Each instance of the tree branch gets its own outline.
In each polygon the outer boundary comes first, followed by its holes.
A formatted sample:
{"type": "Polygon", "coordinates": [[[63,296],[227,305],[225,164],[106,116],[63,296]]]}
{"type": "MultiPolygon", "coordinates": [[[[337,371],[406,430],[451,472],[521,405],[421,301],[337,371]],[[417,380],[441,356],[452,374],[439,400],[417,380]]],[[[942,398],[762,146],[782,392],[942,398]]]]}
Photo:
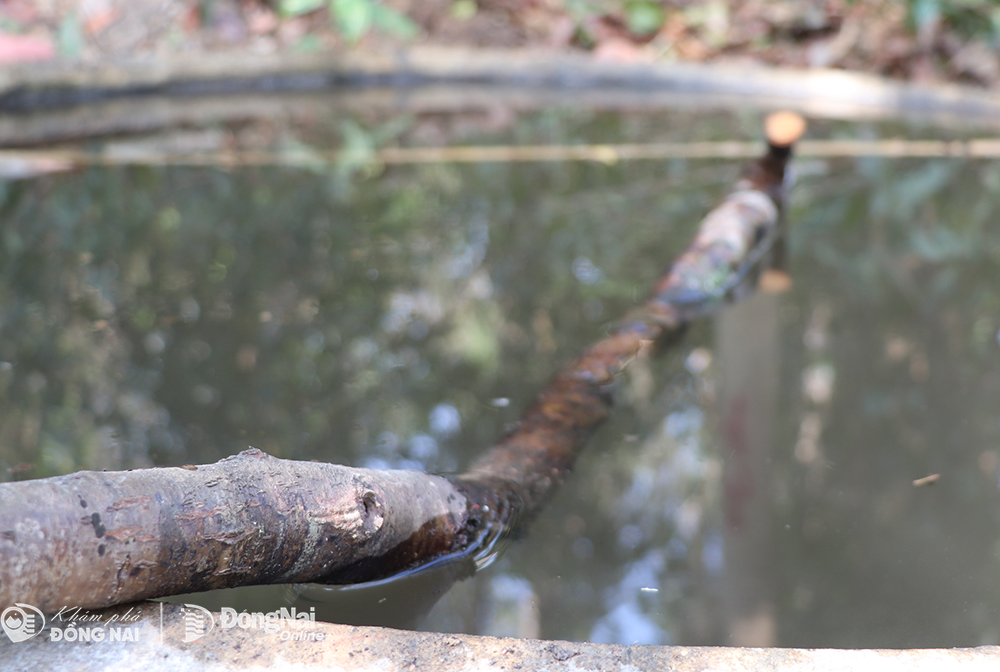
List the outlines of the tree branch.
{"type": "Polygon", "coordinates": [[[153,597],[254,584],[305,582],[344,584],[371,581],[452,558],[483,556],[503,533],[532,519],[565,477],[588,438],[610,413],[616,378],[645,346],[671,343],[692,319],[712,312],[753,290],[759,271],[773,261],[780,235],[785,166],[805,125],[799,116],[781,112],[768,118],[768,152],[751,166],[734,191],[704,219],[693,243],[664,274],[645,303],[557,375],[526,410],[516,428],[478,459],[465,474],[450,480],[417,472],[371,470],[277,459],[253,449],[211,465],[118,472],[84,472],[48,479],[0,484],[0,609],[20,601],[50,612],[63,606],[100,607],[153,597]]]}

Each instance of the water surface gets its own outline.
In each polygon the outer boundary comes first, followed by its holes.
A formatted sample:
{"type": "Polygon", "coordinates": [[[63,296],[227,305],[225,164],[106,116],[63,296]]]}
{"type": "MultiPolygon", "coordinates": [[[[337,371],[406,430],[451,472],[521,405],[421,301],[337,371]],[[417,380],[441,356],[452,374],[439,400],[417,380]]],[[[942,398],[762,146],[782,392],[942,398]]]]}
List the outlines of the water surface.
{"type": "MultiPolygon", "coordinates": [[[[85,470],[212,462],[252,445],[280,457],[448,473],[459,471],[502,433],[553,373],[639,299],[738,174],[740,163],[726,160],[371,166],[359,162],[292,168],[91,168],[0,185],[0,478],[37,478],[85,470]]],[[[426,628],[476,633],[648,644],[746,644],[823,647],[925,647],[1000,644],[1000,342],[1000,198],[1000,164],[981,159],[803,159],[790,209],[789,265],[794,287],[782,296],[764,296],[692,329],[681,345],[658,359],[637,362],[624,382],[616,415],[600,432],[547,510],[495,565],[456,585],[423,622],[426,628]],[[929,474],[941,474],[933,486],[912,485],[929,474]]],[[[379,142],[554,143],[753,139],[761,122],[757,113],[595,113],[562,110],[495,118],[308,119],[296,126],[294,137],[263,138],[295,151],[379,142]]],[[[816,122],[812,137],[953,137],[950,129],[816,122]]],[[[286,594],[278,588],[252,605],[268,610],[286,594]]]]}

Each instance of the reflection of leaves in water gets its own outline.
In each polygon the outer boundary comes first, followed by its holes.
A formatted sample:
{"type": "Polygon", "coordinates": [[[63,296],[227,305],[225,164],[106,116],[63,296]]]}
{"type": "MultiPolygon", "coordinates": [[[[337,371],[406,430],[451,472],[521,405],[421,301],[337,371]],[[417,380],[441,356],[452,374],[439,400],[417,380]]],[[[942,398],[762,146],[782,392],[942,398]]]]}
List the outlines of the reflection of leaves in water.
{"type": "Polygon", "coordinates": [[[81,468],[112,468],[215,460],[252,444],[275,454],[357,462],[386,430],[399,436],[398,460],[410,460],[411,438],[427,432],[430,409],[447,400],[465,419],[460,434],[443,438],[433,465],[457,469],[464,455],[490,443],[565,355],[594,337],[594,311],[580,308],[600,296],[601,314],[611,319],[636,298],[636,287],[660,269],[664,234],[677,237],[669,247],[679,250],[701,201],[662,197],[664,173],[577,165],[479,166],[428,165],[393,169],[375,181],[355,172],[369,153],[413,125],[407,117],[380,124],[344,123],[340,129],[354,166],[340,175],[349,193],[334,188],[312,142],[286,141],[285,148],[300,158],[298,169],[223,171],[192,169],[101,169],[11,185],[6,203],[2,277],[8,301],[0,309],[0,359],[13,365],[0,383],[5,409],[0,415],[0,461],[6,465],[35,461],[39,468],[23,476],[38,476],[81,468]],[[585,254],[607,274],[589,286],[573,278],[572,262],[585,254]],[[638,220],[624,237],[606,224],[622,218],[623,191],[638,220]],[[692,221],[664,233],[665,216],[692,221]],[[512,398],[509,410],[489,406],[490,398],[512,398]],[[592,204],[581,213],[576,198],[583,188],[592,204]],[[361,342],[369,344],[366,357],[349,356],[361,342]],[[36,378],[49,384],[25,393],[36,378]],[[404,312],[399,296],[411,297],[404,312]]]}
{"type": "MultiPolygon", "coordinates": [[[[825,266],[839,269],[842,280],[855,283],[874,299],[889,291],[905,291],[913,300],[914,292],[923,292],[943,300],[953,292],[959,268],[941,268],[942,264],[964,262],[969,273],[987,258],[982,255],[991,248],[987,243],[990,203],[998,190],[990,186],[992,172],[978,164],[949,160],[891,162],[866,160],[859,163],[871,181],[848,189],[829,191],[816,199],[804,201],[796,197],[793,218],[792,250],[820,260],[825,266]]],[[[807,192],[811,189],[807,179],[802,189],[807,192]]]]}
{"type": "Polygon", "coordinates": [[[957,261],[974,256],[979,240],[978,238],[943,227],[939,227],[929,230],[916,230],[911,235],[911,243],[914,251],[923,259],[929,262],[936,263],[947,261],[957,261]]]}
{"type": "MultiPolygon", "coordinates": [[[[803,530],[803,538],[786,558],[795,569],[797,584],[818,592],[814,604],[828,604],[826,595],[853,595],[850,605],[893,604],[897,614],[911,603],[905,592],[912,586],[952,581],[953,575],[938,568],[960,557],[970,574],[987,575],[992,569],[975,560],[979,535],[997,537],[996,523],[979,515],[975,524],[965,518],[995,498],[996,474],[976,466],[1000,435],[994,406],[999,377],[995,332],[1000,323],[1000,293],[992,279],[998,274],[1000,192],[995,165],[969,160],[866,161],[838,166],[821,184],[805,178],[790,217],[793,228],[793,272],[797,288],[806,288],[798,302],[808,314],[810,306],[826,303],[833,309],[829,336],[831,363],[836,368],[836,388],[821,440],[825,459],[819,487],[807,478],[792,485],[794,507],[786,510],[790,528],[803,530]],[[956,489],[957,500],[942,497],[933,513],[896,484],[904,474],[948,473],[956,489]],[[955,542],[965,550],[921,555],[928,547],[941,549],[945,539],[936,530],[977,527],[980,531],[955,542]],[[876,549],[886,557],[861,561],[847,549],[853,544],[876,549]],[[863,170],[865,181],[851,182],[837,175],[863,170]],[[893,580],[876,586],[869,578],[884,571],[893,580]],[[903,570],[897,558],[911,558],[903,570]],[[850,492],[841,499],[832,493],[850,492]]],[[[844,606],[855,626],[832,632],[822,640],[825,646],[918,646],[928,642],[994,641],[996,593],[980,591],[982,583],[970,578],[962,600],[974,600],[981,612],[968,614],[967,607],[955,608],[955,594],[959,581],[934,595],[936,603],[949,604],[949,617],[926,622],[908,621],[905,627],[886,629],[865,607],[844,606]]],[[[800,642],[820,642],[807,622],[827,607],[810,606],[811,597],[787,621],[790,636],[800,642]]]]}
{"type": "Polygon", "coordinates": [[[877,192],[871,202],[871,216],[877,218],[889,218],[910,219],[914,217],[919,206],[924,204],[953,179],[957,169],[961,167],[961,162],[939,160],[926,162],[910,170],[900,171],[892,169],[882,161],[883,169],[891,175],[891,179],[885,180],[884,187],[877,192]]]}
{"type": "Polygon", "coordinates": [[[346,196],[349,194],[353,178],[357,176],[367,179],[379,175],[385,167],[377,160],[376,151],[407,130],[412,123],[411,119],[405,115],[396,117],[383,124],[371,129],[364,127],[351,118],[340,123],[340,132],[342,143],[338,151],[334,176],[334,187],[346,196]]]}
{"type": "Polygon", "coordinates": [[[358,124],[352,120],[346,120],[341,126],[343,142],[337,158],[338,175],[341,179],[348,178],[352,173],[373,162],[376,148],[375,143],[375,138],[358,124]]]}
{"type": "MultiPolygon", "coordinates": [[[[698,219],[736,171],[730,162],[625,162],[612,167],[580,164],[394,166],[365,179],[363,156],[401,136],[391,125],[353,121],[358,162],[332,183],[331,167],[314,161],[315,170],[101,169],[0,186],[0,467],[29,462],[38,465],[18,478],[87,469],[210,461],[253,445],[278,455],[394,467],[457,470],[502,432],[557,366],[602,332],[585,306],[601,305],[601,320],[614,319],[645,292],[664,262],[685,244],[698,219]],[[584,259],[604,274],[573,275],[584,259]]],[[[806,637],[809,624],[824,621],[808,604],[832,610],[839,622],[855,621],[829,596],[863,593],[868,574],[899,575],[923,589],[941,584],[930,562],[947,567],[932,528],[956,530],[973,524],[952,518],[952,509],[912,505],[922,519],[878,513],[906,510],[895,486],[942,464],[942,491],[962,482],[964,520],[973,520],[986,540],[996,529],[981,517],[993,509],[981,485],[980,457],[1000,440],[995,419],[1000,294],[992,279],[1000,262],[1000,168],[964,161],[880,161],[862,175],[856,163],[832,161],[823,176],[804,176],[789,216],[795,290],[785,300],[788,390],[800,390],[802,324],[814,303],[830,304],[829,364],[837,373],[822,444],[828,488],[809,492],[794,464],[776,464],[787,472],[776,516],[804,539],[781,540],[784,565],[794,568],[778,596],[782,627],[806,637]],[[886,529],[899,536],[908,562],[886,559],[856,548],[876,548],[886,529]],[[904,353],[883,355],[889,337],[905,339],[904,353]]],[[[692,599],[710,612],[712,596],[691,596],[699,577],[715,583],[722,565],[718,540],[711,526],[719,461],[704,433],[713,417],[695,411],[700,398],[694,384],[675,359],[647,364],[655,384],[642,405],[622,405],[528,540],[500,562],[530,582],[542,607],[542,636],[587,639],[600,621],[607,633],[625,613],[641,618],[660,641],[679,640],[697,626],[685,616],[692,599]]],[[[525,143],[559,139],[671,138],[671,132],[691,136],[693,125],[555,114],[519,123],[510,133],[525,143]]],[[[710,138],[732,134],[734,126],[707,115],[699,132],[710,138]]],[[[800,410],[793,399],[779,418],[779,427],[798,427],[800,410]]],[[[955,620],[971,631],[989,618],[965,615],[955,620]]],[[[302,159],[324,145],[306,135],[302,159]]],[[[691,336],[705,340],[711,326],[696,327],[691,336]]],[[[339,118],[325,130],[340,138],[339,118]]]]}

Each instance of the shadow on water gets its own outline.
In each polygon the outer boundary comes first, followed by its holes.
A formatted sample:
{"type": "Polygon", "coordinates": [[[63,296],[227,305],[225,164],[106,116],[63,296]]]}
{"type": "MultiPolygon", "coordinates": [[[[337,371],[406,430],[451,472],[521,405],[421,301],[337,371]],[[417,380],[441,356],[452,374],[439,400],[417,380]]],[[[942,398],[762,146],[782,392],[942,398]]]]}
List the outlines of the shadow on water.
{"type": "Polygon", "coordinates": [[[291,606],[301,613],[314,613],[318,620],[353,625],[374,625],[399,628],[416,629],[439,600],[458,582],[471,578],[479,571],[485,570],[502,556],[516,534],[519,514],[516,500],[508,515],[483,537],[482,542],[459,553],[445,556],[413,570],[402,572],[382,580],[350,585],[297,584],[284,586],[256,586],[169,597],[165,601],[181,604],[193,603],[217,612],[224,607],[268,612],[291,606]]]}
{"type": "Polygon", "coordinates": [[[476,571],[476,564],[468,559],[441,564],[413,573],[377,582],[355,586],[331,587],[314,584],[296,585],[294,606],[301,610],[314,608],[318,619],[355,625],[376,625],[400,628],[415,629],[447,591],[457,582],[471,577],[476,571]]]}
{"type": "Polygon", "coordinates": [[[477,568],[474,560],[466,558],[436,564],[424,569],[376,582],[347,586],[326,586],[318,584],[304,584],[248,587],[176,596],[163,600],[178,604],[196,604],[214,611],[229,607],[238,611],[265,612],[294,608],[300,613],[314,613],[317,620],[354,625],[374,625],[415,630],[433,607],[455,583],[469,578],[475,574],[477,568]]]}
{"type": "MultiPolygon", "coordinates": [[[[692,329],[681,345],[658,360],[639,359],[624,378],[617,412],[589,446],[568,481],[522,539],[480,573],[467,560],[369,587],[272,586],[171,599],[266,612],[294,604],[331,620],[413,626],[436,630],[631,643],[876,647],[965,646],[1000,643],[1000,489],[1000,297],[995,280],[1000,262],[1000,166],[989,161],[958,159],[801,159],[789,216],[791,292],[760,298],[692,329]],[[914,480],[940,473],[934,486],[914,487],[914,480]]],[[[729,160],[393,166],[316,161],[293,168],[95,168],[1,184],[0,206],[0,479],[38,478],[83,469],[118,469],[215,461],[252,445],[280,457],[455,474],[498,438],[554,372],[639,299],[740,169],[729,160]]],[[[752,139],[760,125],[757,113],[600,112],[560,110],[526,115],[422,114],[400,119],[313,115],[286,125],[267,119],[143,140],[189,147],[229,139],[310,157],[310,149],[351,144],[362,159],[374,137],[413,144],[467,142],[523,144],[752,139]]],[[[817,138],[952,137],[950,129],[815,122],[810,131],[817,138]]]]}

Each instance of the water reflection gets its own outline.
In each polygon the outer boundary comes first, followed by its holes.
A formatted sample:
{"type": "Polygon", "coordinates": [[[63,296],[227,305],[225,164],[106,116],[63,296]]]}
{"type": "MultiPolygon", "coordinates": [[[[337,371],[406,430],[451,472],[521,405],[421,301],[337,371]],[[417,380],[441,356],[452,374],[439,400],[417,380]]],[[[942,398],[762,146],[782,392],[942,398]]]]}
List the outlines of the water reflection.
{"type": "Polygon", "coordinates": [[[768,647],[777,645],[777,615],[773,551],[773,498],[775,486],[772,481],[775,450],[777,400],[780,388],[779,315],[778,299],[774,295],[759,294],[721,314],[716,322],[717,356],[721,377],[717,407],[723,463],[722,536],[725,551],[723,587],[725,622],[732,644],[736,646],[768,647]]]}
{"type": "MultiPolygon", "coordinates": [[[[676,352],[636,362],[623,382],[618,413],[597,437],[549,508],[492,568],[469,579],[460,565],[386,586],[374,600],[362,591],[272,588],[196,598],[202,603],[264,611],[307,598],[337,619],[359,607],[334,605],[333,591],[361,600],[409,627],[437,600],[422,628],[621,642],[700,644],[769,643],[785,646],[943,646],[1000,643],[1000,594],[992,581],[1000,564],[1000,410],[1000,297],[993,282],[1000,259],[1000,164],[953,159],[802,161],[790,219],[791,292],[747,304],[712,324],[697,325],[676,352]],[[935,485],[913,488],[913,480],[939,472],[935,485]]],[[[0,467],[3,478],[40,477],[69,471],[214,461],[253,444],[275,455],[378,467],[457,472],[502,433],[552,373],[638,298],[737,172],[734,163],[672,160],[638,164],[431,165],[389,168],[368,176],[325,170],[95,169],[3,185],[0,201],[0,467]]],[[[531,142],[744,137],[758,122],[721,114],[601,115],[578,111],[527,116],[481,140],[531,142]]],[[[878,137],[884,130],[819,123],[817,135],[878,137]]],[[[329,119],[304,124],[300,140],[314,143],[338,123],[329,119]]]]}
{"type": "Polygon", "coordinates": [[[388,627],[415,629],[434,606],[456,582],[470,578],[477,571],[475,562],[468,559],[444,563],[392,579],[355,586],[325,586],[314,584],[294,586],[294,606],[303,612],[313,608],[319,620],[356,625],[376,625],[388,627]]]}

